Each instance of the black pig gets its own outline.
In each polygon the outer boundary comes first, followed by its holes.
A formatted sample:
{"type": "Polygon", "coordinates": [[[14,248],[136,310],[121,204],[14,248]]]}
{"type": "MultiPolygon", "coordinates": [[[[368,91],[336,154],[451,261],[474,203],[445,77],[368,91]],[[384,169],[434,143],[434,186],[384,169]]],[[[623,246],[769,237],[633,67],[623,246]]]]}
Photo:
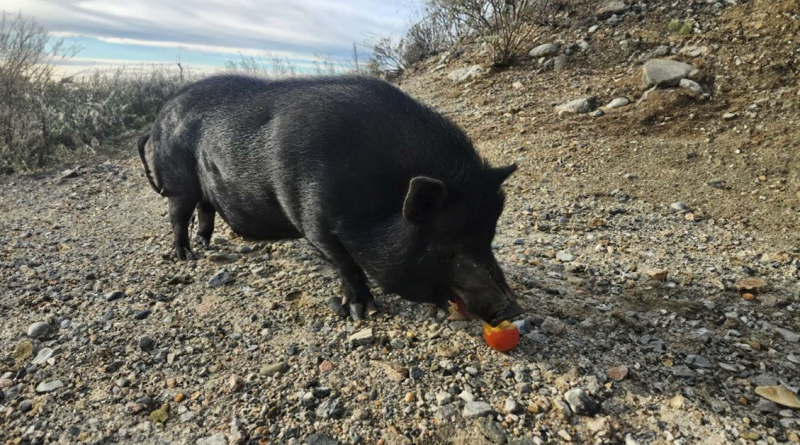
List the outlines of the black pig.
{"type": "Polygon", "coordinates": [[[213,76],[184,87],[159,113],[150,132],[139,140],[138,148],[150,185],[168,199],[176,253],[181,260],[195,256],[190,249],[188,225],[196,208],[201,242],[209,243],[217,212],[235,232],[245,237],[270,240],[304,237],[336,267],[342,281],[342,298],[354,320],[375,312],[374,298],[366,283],[365,272],[385,289],[411,301],[445,305],[449,299],[493,326],[522,313],[490,248],[504,203],[501,185],[517,166],[493,168],[477,154],[470,140],[457,126],[387,83],[370,77],[327,77],[275,80],[230,74],[213,76]]]}

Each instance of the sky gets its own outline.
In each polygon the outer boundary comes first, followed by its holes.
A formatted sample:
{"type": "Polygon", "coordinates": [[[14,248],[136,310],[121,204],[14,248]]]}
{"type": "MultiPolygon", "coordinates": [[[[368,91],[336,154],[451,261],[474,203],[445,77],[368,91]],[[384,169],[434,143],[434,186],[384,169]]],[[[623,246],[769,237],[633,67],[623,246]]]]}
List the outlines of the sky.
{"type": "Polygon", "coordinates": [[[357,44],[361,61],[367,59],[369,48],[364,44],[375,36],[400,35],[407,26],[415,0],[0,0],[0,9],[11,14],[21,13],[34,19],[53,35],[81,48],[77,56],[62,65],[67,75],[91,68],[103,70],[120,65],[164,64],[174,65],[178,61],[186,68],[197,71],[208,71],[224,67],[227,62],[245,56],[264,57],[274,55],[290,59],[302,70],[311,69],[315,55],[344,61],[352,59],[353,43],[357,44]]]}

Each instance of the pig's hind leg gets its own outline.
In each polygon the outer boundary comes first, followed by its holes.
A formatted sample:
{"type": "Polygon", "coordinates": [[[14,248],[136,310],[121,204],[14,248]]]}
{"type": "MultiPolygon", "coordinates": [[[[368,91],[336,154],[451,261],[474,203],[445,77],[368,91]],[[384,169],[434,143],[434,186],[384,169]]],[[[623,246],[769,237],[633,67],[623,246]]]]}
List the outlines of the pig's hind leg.
{"type": "Polygon", "coordinates": [[[173,231],[174,241],[174,247],[179,260],[196,259],[196,255],[190,250],[189,235],[189,222],[194,212],[197,201],[183,197],[171,197],[169,200],[169,213],[173,231]]]}
{"type": "Polygon", "coordinates": [[[366,283],[366,277],[362,269],[352,258],[338,239],[332,233],[321,236],[316,236],[312,234],[307,234],[308,240],[325,256],[327,260],[335,266],[341,280],[342,306],[346,304],[351,318],[355,321],[362,320],[366,315],[371,316],[377,312],[374,302],[374,297],[366,283]]]}
{"type": "Polygon", "coordinates": [[[198,229],[198,237],[201,243],[206,246],[209,246],[214,229],[215,217],[215,209],[212,204],[206,201],[201,201],[197,206],[197,210],[199,226],[198,229]]]}

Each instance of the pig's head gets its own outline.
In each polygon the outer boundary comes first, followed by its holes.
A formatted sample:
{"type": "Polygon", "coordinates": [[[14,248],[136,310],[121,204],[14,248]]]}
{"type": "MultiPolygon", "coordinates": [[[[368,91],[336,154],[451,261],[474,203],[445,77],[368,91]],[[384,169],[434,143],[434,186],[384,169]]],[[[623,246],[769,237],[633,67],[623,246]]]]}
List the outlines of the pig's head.
{"type": "Polygon", "coordinates": [[[500,186],[516,168],[515,164],[500,168],[484,168],[479,176],[461,184],[447,184],[443,181],[425,176],[418,176],[410,179],[401,214],[393,224],[388,246],[384,246],[385,259],[380,267],[369,272],[385,289],[411,301],[431,303],[446,307],[449,300],[455,302],[460,309],[494,326],[505,320],[514,318],[522,313],[522,308],[518,305],[492,252],[491,245],[504,204],[504,195],[500,186]]]}

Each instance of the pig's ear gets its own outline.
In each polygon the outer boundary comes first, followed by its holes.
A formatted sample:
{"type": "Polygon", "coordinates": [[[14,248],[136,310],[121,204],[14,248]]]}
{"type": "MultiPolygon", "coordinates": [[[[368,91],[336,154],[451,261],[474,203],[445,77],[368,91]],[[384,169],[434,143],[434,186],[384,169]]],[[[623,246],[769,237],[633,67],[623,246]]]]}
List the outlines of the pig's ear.
{"type": "Polygon", "coordinates": [[[495,183],[499,185],[503,183],[509,176],[517,170],[517,165],[512,163],[510,165],[502,167],[492,169],[492,173],[494,178],[495,183]]]}
{"type": "Polygon", "coordinates": [[[417,223],[421,222],[433,211],[439,208],[448,196],[448,192],[447,188],[443,182],[429,177],[420,176],[413,178],[410,182],[408,192],[403,205],[403,215],[405,219],[413,223],[417,223]]]}

